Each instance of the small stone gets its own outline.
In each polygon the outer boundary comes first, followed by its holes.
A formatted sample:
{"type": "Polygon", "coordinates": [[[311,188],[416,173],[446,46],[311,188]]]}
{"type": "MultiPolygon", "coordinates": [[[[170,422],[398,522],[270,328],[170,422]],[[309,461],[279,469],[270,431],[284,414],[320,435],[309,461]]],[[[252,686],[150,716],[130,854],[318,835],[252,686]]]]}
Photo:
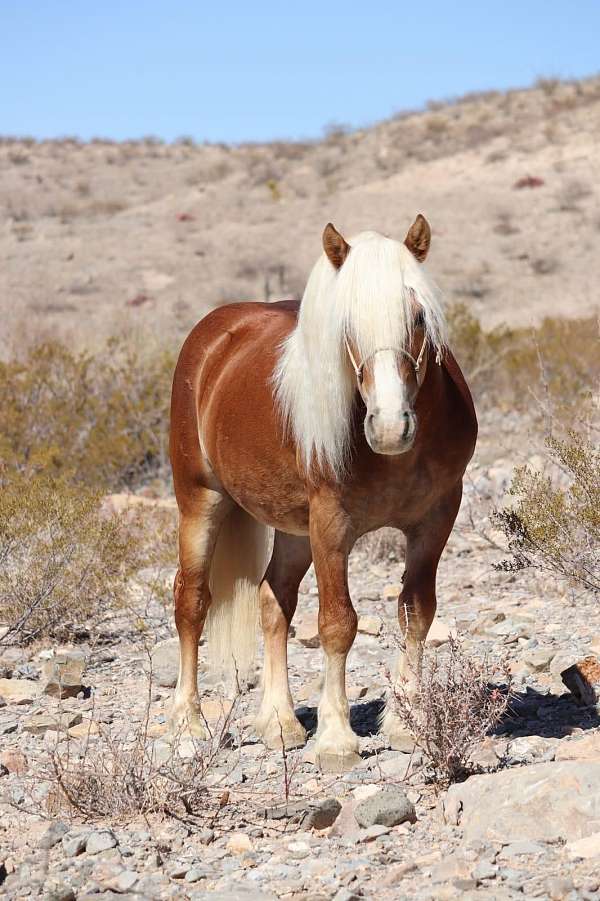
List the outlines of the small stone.
{"type": "Polygon", "coordinates": [[[381,617],[374,615],[366,615],[360,617],[358,621],[358,632],[375,636],[379,635],[383,625],[381,617]]]}
{"type": "Polygon", "coordinates": [[[80,652],[65,652],[56,654],[51,658],[45,661],[42,667],[42,689],[44,694],[61,699],[69,697],[76,697],[82,689],[82,680],[85,667],[85,658],[80,652]]]}
{"type": "Polygon", "coordinates": [[[471,874],[474,879],[479,882],[486,879],[491,879],[496,877],[497,871],[498,868],[485,859],[477,863],[471,874]]]}
{"type": "Polygon", "coordinates": [[[374,824],[364,829],[361,835],[361,841],[366,842],[374,841],[389,833],[391,827],[379,824],[374,824]]]}
{"type": "Polygon", "coordinates": [[[48,732],[66,732],[72,727],[82,722],[82,717],[80,713],[65,712],[59,715],[45,714],[43,713],[33,714],[26,719],[23,725],[23,731],[39,736],[46,734],[48,732]]]}
{"type": "Polygon", "coordinates": [[[548,648],[536,648],[527,652],[523,655],[523,659],[530,671],[537,672],[543,672],[548,670],[550,665],[556,654],[555,650],[548,648]]]}
{"type": "Polygon", "coordinates": [[[550,898],[554,901],[561,901],[566,898],[570,893],[574,891],[574,885],[570,876],[557,876],[548,880],[546,884],[546,889],[550,898]]]}
{"type": "Polygon", "coordinates": [[[51,824],[42,837],[39,843],[39,847],[43,849],[50,849],[57,845],[68,832],[69,828],[63,821],[56,821],[51,824]]]}
{"type": "Polygon", "coordinates": [[[11,679],[3,678],[0,681],[0,694],[7,704],[27,705],[32,703],[34,699],[38,697],[40,692],[40,687],[38,683],[32,680],[12,678],[11,679]]]}
{"type": "Polygon", "coordinates": [[[570,858],[575,859],[586,859],[600,857],[600,832],[596,832],[586,837],[566,844],[565,849],[570,858]]]}
{"type": "Polygon", "coordinates": [[[594,656],[588,656],[577,663],[563,670],[560,675],[563,682],[581,706],[597,706],[600,710],[600,660],[594,656]]]}
{"type": "Polygon", "coordinates": [[[456,638],[456,629],[449,626],[441,620],[435,617],[429,629],[425,643],[427,647],[435,648],[439,647],[448,642],[450,638],[456,638]]]}
{"type": "Polygon", "coordinates": [[[319,648],[320,642],[318,628],[318,617],[317,612],[304,615],[295,625],[295,637],[297,641],[305,647],[310,648],[319,648]]]}
{"type": "Polygon", "coordinates": [[[253,845],[249,835],[239,832],[231,835],[227,843],[227,849],[233,854],[245,854],[251,852],[253,849],[253,845]]]}
{"type": "Polygon", "coordinates": [[[14,749],[7,749],[0,754],[0,764],[5,767],[8,772],[20,776],[24,775],[28,769],[28,764],[27,757],[21,751],[14,749]]]}
{"type": "Polygon", "coordinates": [[[347,697],[349,701],[357,701],[365,697],[368,692],[368,688],[365,686],[358,686],[352,685],[347,690],[347,697]]]}
{"type": "Polygon", "coordinates": [[[131,870],[123,870],[106,883],[106,887],[120,894],[129,892],[135,885],[138,881],[139,877],[135,871],[131,870]]]}
{"type": "Polygon", "coordinates": [[[93,831],[88,837],[86,844],[86,853],[93,855],[101,853],[117,846],[118,842],[116,837],[111,830],[93,831]]]}
{"type": "Polygon", "coordinates": [[[66,857],[74,857],[80,855],[85,850],[87,838],[87,834],[66,834],[62,839],[62,845],[63,851],[66,857]]]}
{"type": "Polygon", "coordinates": [[[80,738],[86,738],[89,736],[99,734],[101,730],[98,722],[88,719],[82,719],[82,721],[68,729],[68,735],[73,738],[79,739],[80,738]]]}
{"type": "Polygon", "coordinates": [[[385,600],[389,600],[396,601],[398,598],[402,590],[402,586],[397,584],[388,584],[383,590],[383,596],[385,600]]]}
{"type": "Polygon", "coordinates": [[[72,887],[65,883],[57,881],[50,881],[45,884],[44,889],[44,901],[75,901],[76,896],[72,887]]]}
{"type": "Polygon", "coordinates": [[[178,678],[179,668],[179,638],[172,638],[157,643],[152,650],[151,655],[151,669],[153,681],[160,686],[170,688],[175,687],[178,678]]]}
{"type": "Polygon", "coordinates": [[[472,863],[459,853],[456,853],[449,856],[433,867],[431,875],[432,882],[437,883],[451,882],[456,885],[456,880],[468,880],[472,878],[472,863]]]}
{"type": "Polygon", "coordinates": [[[332,826],[336,820],[341,810],[342,805],[334,798],[324,799],[317,807],[311,809],[306,817],[303,821],[303,827],[308,828],[313,828],[317,830],[321,830],[332,826]]]}
{"type": "Polygon", "coordinates": [[[365,828],[375,824],[391,827],[407,821],[416,823],[416,815],[414,806],[410,801],[404,791],[399,786],[386,786],[376,794],[358,803],[355,809],[355,818],[359,825],[365,828]]]}
{"type": "Polygon", "coordinates": [[[193,883],[197,882],[206,877],[206,871],[198,867],[194,866],[185,873],[184,879],[186,883],[193,883]]]}

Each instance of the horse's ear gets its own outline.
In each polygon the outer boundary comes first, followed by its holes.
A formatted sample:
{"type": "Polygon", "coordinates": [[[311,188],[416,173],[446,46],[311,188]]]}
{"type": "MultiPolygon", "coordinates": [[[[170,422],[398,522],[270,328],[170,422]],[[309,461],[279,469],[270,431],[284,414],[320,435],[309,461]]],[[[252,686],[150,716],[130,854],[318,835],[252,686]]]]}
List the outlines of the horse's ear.
{"type": "Polygon", "coordinates": [[[322,239],[324,250],[328,258],[334,267],[339,270],[343,264],[350,250],[350,246],[332,224],[328,223],[324,230],[322,239]]]}
{"type": "Polygon", "coordinates": [[[423,262],[428,254],[431,238],[431,230],[429,224],[423,215],[419,213],[410,228],[406,236],[404,243],[419,262],[423,262]]]}

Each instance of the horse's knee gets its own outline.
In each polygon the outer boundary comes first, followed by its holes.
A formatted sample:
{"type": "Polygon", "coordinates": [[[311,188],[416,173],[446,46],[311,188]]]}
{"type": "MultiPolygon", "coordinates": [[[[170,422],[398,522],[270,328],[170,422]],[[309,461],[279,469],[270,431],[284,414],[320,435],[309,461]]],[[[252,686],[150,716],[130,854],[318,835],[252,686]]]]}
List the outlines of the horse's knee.
{"type": "Polygon", "coordinates": [[[353,606],[345,605],[338,607],[321,608],[319,612],[319,634],[322,647],[327,654],[348,653],[355,639],[358,626],[358,618],[353,606]]]}
{"type": "Polygon", "coordinates": [[[207,582],[200,573],[192,571],[185,571],[179,567],[174,580],[174,596],[175,618],[177,626],[189,624],[197,626],[203,623],[210,605],[210,594],[207,582]]]}

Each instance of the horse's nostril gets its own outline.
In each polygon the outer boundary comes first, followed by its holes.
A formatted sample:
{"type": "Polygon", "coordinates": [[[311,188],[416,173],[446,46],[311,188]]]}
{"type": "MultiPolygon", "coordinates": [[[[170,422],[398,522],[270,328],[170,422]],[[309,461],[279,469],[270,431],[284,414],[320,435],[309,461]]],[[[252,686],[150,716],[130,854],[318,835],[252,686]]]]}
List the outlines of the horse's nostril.
{"type": "Polygon", "coordinates": [[[407,439],[409,435],[411,422],[409,413],[405,411],[403,415],[404,417],[404,426],[402,438],[405,440],[407,439]]]}

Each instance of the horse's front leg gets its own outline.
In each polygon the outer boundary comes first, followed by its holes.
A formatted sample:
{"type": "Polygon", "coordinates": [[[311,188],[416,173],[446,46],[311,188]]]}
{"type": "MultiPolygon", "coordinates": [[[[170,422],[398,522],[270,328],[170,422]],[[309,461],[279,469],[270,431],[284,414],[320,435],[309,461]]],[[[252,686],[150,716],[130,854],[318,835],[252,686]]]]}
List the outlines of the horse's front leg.
{"type": "Polygon", "coordinates": [[[321,495],[311,499],[310,514],[310,538],[319,592],[319,637],[325,656],[325,677],[322,695],[318,710],[318,725],[315,748],[317,763],[345,767],[344,757],[352,761],[358,753],[358,738],[350,726],[349,711],[345,680],[346,659],[357,633],[357,616],[350,599],[347,578],[347,563],[351,542],[347,518],[334,497],[321,495]]]}
{"type": "Polygon", "coordinates": [[[403,646],[399,652],[395,679],[392,688],[392,697],[388,699],[382,722],[382,729],[392,742],[407,733],[395,711],[394,694],[402,691],[415,701],[421,675],[423,647],[436,611],[436,579],[438,563],[451,531],[459,509],[462,493],[461,481],[448,495],[423,517],[421,521],[406,532],[406,556],[403,586],[398,602],[398,614],[399,628],[403,641],[403,646]]]}

